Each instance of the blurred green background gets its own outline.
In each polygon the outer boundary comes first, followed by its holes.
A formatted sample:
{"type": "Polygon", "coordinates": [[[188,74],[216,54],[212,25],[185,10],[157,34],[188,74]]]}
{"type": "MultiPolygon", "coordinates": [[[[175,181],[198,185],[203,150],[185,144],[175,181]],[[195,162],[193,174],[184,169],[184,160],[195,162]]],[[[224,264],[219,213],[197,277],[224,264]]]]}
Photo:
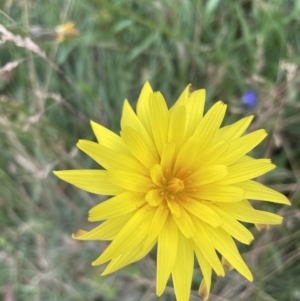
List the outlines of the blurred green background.
{"type": "MultiPolygon", "coordinates": [[[[258,180],[288,195],[293,205],[289,207],[265,203],[256,206],[285,216],[283,224],[261,233],[252,227],[256,240],[249,246],[238,246],[254,275],[254,283],[249,283],[234,271],[228,272],[226,278],[214,279],[210,301],[275,301],[300,301],[300,211],[299,207],[300,151],[300,55],[300,1],[276,0],[237,1],[203,0],[140,0],[92,0],[88,1],[76,0],[0,0],[0,114],[0,299],[6,301],[72,300],[98,301],[121,300],[126,301],[175,300],[171,283],[162,297],[155,297],[155,252],[137,263],[106,277],[99,277],[103,267],[91,267],[91,263],[106,246],[106,242],[77,242],[70,235],[79,228],[90,229],[93,225],[86,222],[88,209],[105,198],[81,191],[55,178],[51,170],[97,168],[96,164],[84,154],[77,151],[75,144],[79,138],[95,140],[89,124],[91,118],[118,133],[122,104],[126,97],[134,106],[144,81],[149,80],[154,90],[160,90],[171,106],[188,83],[192,83],[194,89],[207,88],[207,107],[220,98],[229,105],[225,125],[247,115],[256,114],[251,129],[265,128],[269,134],[268,138],[252,152],[254,156],[271,158],[279,168],[258,180]],[[81,34],[63,42],[35,40],[34,44],[26,38],[31,28],[51,29],[68,21],[74,21],[81,34]],[[241,103],[242,97],[247,90],[256,91],[258,98],[254,108],[241,103]]],[[[196,293],[202,277],[196,265],[191,300],[202,300],[196,293]]]]}

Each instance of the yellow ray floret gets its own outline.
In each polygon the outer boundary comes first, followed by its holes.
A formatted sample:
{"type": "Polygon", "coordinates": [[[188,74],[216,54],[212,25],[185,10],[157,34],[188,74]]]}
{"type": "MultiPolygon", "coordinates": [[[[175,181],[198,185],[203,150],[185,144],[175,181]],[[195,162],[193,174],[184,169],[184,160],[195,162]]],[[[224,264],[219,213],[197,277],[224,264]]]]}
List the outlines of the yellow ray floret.
{"type": "Polygon", "coordinates": [[[109,262],[102,275],[106,275],[145,257],[157,244],[157,270],[156,295],[162,295],[170,277],[172,277],[176,299],[180,301],[189,301],[195,257],[204,276],[199,287],[199,293],[204,300],[208,299],[211,286],[212,270],[219,276],[225,276],[224,266],[234,269],[251,282],[254,278],[235,245],[234,239],[245,244],[250,244],[254,237],[243,223],[252,223],[259,229],[264,229],[282,222],[282,217],[272,213],[254,209],[249,201],[258,200],[290,205],[289,200],[282,194],[255,181],[254,179],[274,169],[275,165],[268,159],[255,159],[247,155],[254,148],[267,136],[266,132],[262,129],[245,134],[254,116],[246,117],[230,125],[222,126],[227,107],[222,101],[216,102],[204,115],[205,90],[191,91],[191,87],[187,86],[173,106],[169,109],[161,92],[154,92],[147,81],[142,90],[137,103],[137,114],[125,99],[121,121],[121,134],[117,135],[95,122],[90,122],[98,142],[79,140],[77,146],[101,166],[95,170],[78,170],[56,171],[55,175],[67,182],[91,193],[113,196],[97,205],[89,211],[89,221],[101,223],[90,231],[78,230],[72,237],[79,240],[107,240],[111,242],[106,249],[92,264],[99,265],[109,262]]]}

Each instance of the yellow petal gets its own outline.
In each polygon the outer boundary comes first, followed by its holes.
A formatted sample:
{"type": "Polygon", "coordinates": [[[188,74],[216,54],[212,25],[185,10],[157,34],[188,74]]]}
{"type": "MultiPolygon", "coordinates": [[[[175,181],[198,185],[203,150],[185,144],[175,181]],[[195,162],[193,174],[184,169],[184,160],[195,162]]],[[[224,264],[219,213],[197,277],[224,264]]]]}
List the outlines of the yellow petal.
{"type": "Polygon", "coordinates": [[[237,183],[245,181],[262,175],[275,168],[276,166],[268,159],[255,159],[257,160],[253,160],[236,164],[228,167],[228,170],[229,174],[224,178],[217,182],[223,185],[228,185],[237,183]]]}
{"type": "Polygon", "coordinates": [[[191,213],[205,222],[209,224],[214,227],[219,227],[222,223],[222,221],[218,214],[208,206],[202,203],[201,201],[190,198],[186,201],[181,201],[181,205],[187,210],[191,213]]]}
{"type": "Polygon", "coordinates": [[[153,218],[155,211],[150,208],[152,207],[145,206],[137,211],[129,220],[120,230],[111,243],[107,248],[102,254],[102,255],[93,262],[92,265],[100,265],[115,257],[117,257],[131,250],[138,246],[142,246],[142,241],[147,237],[149,229],[150,224],[153,218]],[[142,223],[143,227],[140,226],[142,223]]]}
{"type": "MultiPolygon", "coordinates": [[[[245,155],[243,156],[234,162],[234,164],[229,164],[231,165],[235,165],[241,163],[252,162],[256,162],[254,161],[258,160],[248,155],[245,155]]],[[[266,159],[269,160],[271,159],[266,159]]]]}
{"type": "Polygon", "coordinates": [[[150,175],[153,182],[153,183],[159,187],[163,187],[163,182],[164,176],[163,171],[161,165],[157,164],[156,164],[154,165],[153,165],[150,171],[150,175]]]}
{"type": "Polygon", "coordinates": [[[271,202],[284,204],[289,205],[291,205],[290,201],[282,194],[264,185],[254,181],[249,180],[235,185],[245,190],[245,194],[247,199],[251,199],[271,202]]]}
{"type": "Polygon", "coordinates": [[[206,185],[200,186],[194,189],[194,191],[190,191],[189,194],[192,197],[198,198],[199,199],[212,201],[217,202],[236,202],[245,199],[245,195],[244,190],[238,187],[214,184],[208,184],[206,185]]]}
{"type": "Polygon", "coordinates": [[[143,170],[143,165],[131,156],[115,151],[97,143],[91,141],[83,140],[78,140],[77,147],[88,155],[93,159],[100,165],[107,169],[111,169],[134,170],[143,170]]]}
{"type": "Polygon", "coordinates": [[[174,195],[172,198],[168,195],[166,195],[165,198],[167,200],[167,204],[170,211],[173,216],[175,216],[175,214],[178,218],[179,217],[181,213],[181,210],[180,205],[178,201],[174,199],[174,195]]]}
{"type": "Polygon", "coordinates": [[[222,265],[229,270],[233,270],[234,268],[223,255],[222,258],[222,265]]]}
{"type": "Polygon", "coordinates": [[[149,189],[153,184],[150,178],[143,176],[142,174],[130,172],[115,170],[109,170],[107,174],[107,176],[110,182],[123,188],[130,191],[147,193],[149,189]]]}
{"type": "Polygon", "coordinates": [[[82,229],[78,229],[75,234],[74,232],[72,235],[72,236],[75,240],[76,239],[82,236],[87,233],[89,232],[87,231],[82,229]]]}
{"type": "Polygon", "coordinates": [[[180,170],[184,169],[185,170],[198,170],[195,166],[195,161],[197,157],[199,154],[199,148],[201,144],[200,140],[194,137],[190,137],[179,150],[178,153],[175,163],[174,168],[174,174],[177,174],[180,170]]]}
{"type": "Polygon", "coordinates": [[[152,222],[151,222],[148,235],[145,241],[144,240],[144,245],[143,249],[145,248],[154,241],[157,241],[157,238],[165,223],[169,215],[169,210],[166,209],[165,206],[161,205],[163,206],[158,207],[154,215],[152,222]]]}
{"type": "Polygon", "coordinates": [[[123,108],[121,122],[121,129],[123,129],[127,127],[132,128],[142,136],[144,134],[148,135],[146,130],[129,103],[127,99],[126,98],[123,104],[123,108]]]}
{"type": "Polygon", "coordinates": [[[164,147],[162,152],[161,161],[161,165],[160,163],[163,172],[166,174],[166,173],[170,173],[172,171],[174,164],[174,163],[175,143],[166,143],[164,147]]]}
{"type": "Polygon", "coordinates": [[[159,297],[163,292],[174,265],[176,257],[178,246],[178,232],[177,227],[171,216],[169,216],[160,232],[158,237],[157,258],[157,272],[156,293],[159,297]]]}
{"type": "Polygon", "coordinates": [[[143,249],[139,247],[137,247],[125,253],[124,254],[112,259],[101,275],[102,276],[107,275],[116,271],[128,265],[141,259],[147,255],[155,245],[156,241],[154,241],[149,245],[147,245],[147,247],[143,249]]]}
{"type": "Polygon", "coordinates": [[[92,222],[113,218],[126,214],[137,209],[145,203],[144,196],[133,192],[125,192],[120,194],[93,207],[89,212],[89,216],[88,220],[92,222]]]}
{"type": "Polygon", "coordinates": [[[115,133],[111,131],[99,124],[95,122],[91,121],[91,125],[94,133],[97,139],[98,143],[110,149],[126,154],[130,154],[130,153],[122,140],[120,136],[116,135],[115,133]]]}
{"type": "Polygon", "coordinates": [[[164,98],[160,92],[156,92],[151,95],[149,105],[149,113],[152,117],[150,121],[154,140],[157,149],[159,154],[161,155],[164,146],[167,141],[168,130],[169,124],[169,114],[167,106],[164,98]]]}
{"type": "Polygon", "coordinates": [[[204,256],[200,249],[196,247],[195,251],[196,257],[201,269],[203,275],[203,279],[201,282],[199,289],[199,293],[203,300],[208,300],[209,295],[211,286],[212,269],[211,266],[204,256]]]}
{"type": "Polygon", "coordinates": [[[195,160],[193,160],[193,162],[194,170],[198,170],[206,166],[215,165],[220,163],[223,156],[226,153],[229,146],[227,142],[225,141],[221,141],[216,144],[215,144],[211,147],[208,148],[199,154],[195,160]]]}
{"type": "Polygon", "coordinates": [[[107,177],[107,171],[101,170],[66,170],[62,171],[55,171],[53,172],[56,176],[65,181],[86,191],[97,194],[106,195],[115,195],[124,192],[123,188],[118,187],[109,181],[107,177]]]}
{"type": "Polygon", "coordinates": [[[188,176],[185,180],[185,184],[187,187],[191,187],[203,185],[218,181],[219,180],[225,177],[228,173],[227,167],[224,165],[211,165],[213,166],[208,166],[204,167],[188,176]]]}
{"type": "Polygon", "coordinates": [[[142,89],[137,103],[137,107],[136,112],[137,110],[137,115],[139,119],[147,131],[150,136],[152,135],[151,125],[150,123],[149,106],[149,100],[150,96],[153,92],[151,87],[148,81],[144,84],[144,85],[142,89]]]}
{"type": "Polygon", "coordinates": [[[250,115],[250,116],[245,117],[230,125],[220,128],[217,135],[221,140],[225,140],[223,139],[230,141],[230,140],[234,140],[240,137],[246,130],[248,128],[254,117],[254,115],[250,115]]]}
{"type": "Polygon", "coordinates": [[[282,220],[282,217],[273,213],[264,211],[256,210],[252,207],[248,201],[244,200],[236,203],[218,203],[217,206],[221,208],[230,215],[234,218],[243,222],[245,222],[257,224],[281,224],[282,220]]]}
{"type": "Polygon", "coordinates": [[[196,230],[192,220],[190,217],[190,214],[186,212],[186,211],[182,206],[180,209],[180,216],[173,215],[173,218],[176,223],[178,228],[183,235],[187,238],[190,238],[195,236],[196,234],[196,230]]]}
{"type": "Polygon", "coordinates": [[[261,129],[244,136],[230,143],[228,148],[225,154],[220,158],[219,163],[228,165],[234,162],[235,162],[246,154],[257,146],[267,135],[266,131],[261,129]]]}
{"type": "Polygon", "coordinates": [[[181,147],[182,143],[184,139],[185,132],[186,114],[186,110],[185,106],[177,106],[172,113],[170,119],[170,121],[168,133],[168,142],[174,142],[177,147],[181,147]]]}
{"type": "Polygon", "coordinates": [[[205,101],[206,93],[204,89],[200,89],[202,90],[197,90],[192,93],[189,97],[185,105],[187,109],[187,117],[188,115],[186,126],[186,137],[190,137],[195,134],[194,133],[202,118],[203,114],[205,101]]]}
{"type": "Polygon", "coordinates": [[[208,225],[203,223],[203,226],[208,234],[214,246],[218,251],[218,252],[222,254],[235,269],[249,281],[253,281],[253,277],[249,269],[245,263],[240,255],[236,246],[232,238],[226,231],[221,228],[212,228],[208,225]]]}
{"type": "Polygon", "coordinates": [[[194,219],[194,223],[198,235],[192,238],[194,242],[194,248],[197,255],[197,251],[201,252],[206,259],[214,270],[218,276],[224,276],[225,274],[223,267],[216,253],[215,249],[213,245],[210,237],[203,226],[204,223],[198,220],[194,219]],[[198,248],[199,250],[196,249],[198,248]]]}
{"type": "Polygon", "coordinates": [[[187,85],[186,87],[178,98],[175,103],[170,110],[171,113],[175,108],[177,108],[179,106],[185,105],[187,102],[191,92],[191,84],[187,85]]]}
{"type": "Polygon", "coordinates": [[[194,135],[197,138],[202,142],[201,145],[200,150],[204,149],[211,143],[215,136],[223,120],[226,111],[226,107],[227,107],[223,102],[219,101],[209,109],[209,110],[202,119],[200,123],[196,129],[194,135]]]}
{"type": "Polygon", "coordinates": [[[198,292],[201,297],[204,301],[208,300],[209,295],[210,291],[207,286],[206,283],[205,279],[202,279],[198,292]]]}
{"type": "Polygon", "coordinates": [[[221,209],[217,206],[213,206],[215,205],[211,204],[211,208],[213,208],[220,217],[222,219],[223,223],[221,227],[229,234],[239,241],[245,244],[249,245],[254,238],[251,232],[230,215],[224,210],[221,209]]]}
{"type": "Polygon", "coordinates": [[[104,222],[90,231],[78,231],[74,234],[71,236],[75,239],[82,240],[111,240],[115,238],[115,237],[119,232],[122,228],[135,213],[136,212],[131,212],[126,214],[119,217],[113,218],[110,219],[104,222]]]}
{"type": "Polygon", "coordinates": [[[151,169],[152,165],[158,163],[158,156],[154,145],[150,140],[146,145],[146,142],[143,137],[139,135],[139,133],[132,128],[127,127],[122,130],[121,135],[122,138],[124,142],[133,156],[145,166],[146,167],[151,169]]]}
{"type": "Polygon", "coordinates": [[[121,123],[121,127],[123,131],[126,128],[130,128],[134,130],[143,140],[145,144],[149,149],[152,154],[157,158],[158,158],[157,152],[156,151],[154,147],[153,149],[153,140],[137,116],[131,107],[127,100],[124,101],[122,116],[121,123]]]}
{"type": "Polygon", "coordinates": [[[269,230],[270,226],[267,224],[255,224],[256,229],[259,231],[265,230],[269,230]]]}
{"type": "Polygon", "coordinates": [[[178,238],[178,248],[175,262],[173,268],[172,272],[172,276],[174,287],[176,298],[179,301],[189,301],[193,273],[194,265],[194,255],[192,241],[188,239],[179,233],[178,238]]]}
{"type": "Polygon", "coordinates": [[[164,191],[161,189],[152,189],[148,191],[145,197],[145,201],[151,206],[156,207],[163,203],[165,197],[164,195],[164,191]]]}

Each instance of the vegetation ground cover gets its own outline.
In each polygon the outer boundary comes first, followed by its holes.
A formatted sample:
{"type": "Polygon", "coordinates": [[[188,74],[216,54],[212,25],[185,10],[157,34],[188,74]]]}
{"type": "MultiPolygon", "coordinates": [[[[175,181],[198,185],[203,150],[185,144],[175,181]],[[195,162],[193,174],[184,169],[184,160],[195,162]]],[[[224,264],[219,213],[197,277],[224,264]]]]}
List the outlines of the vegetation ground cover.
{"type": "MultiPolygon", "coordinates": [[[[254,283],[249,283],[233,271],[224,279],[219,279],[214,283],[210,300],[300,301],[299,277],[300,269],[299,153],[300,103],[299,89],[300,7],[298,1],[271,0],[237,1],[200,0],[154,1],[59,0],[37,1],[3,0],[0,4],[0,119],[0,296],[7,301],[7,291],[13,290],[14,300],[126,300],[158,300],[155,294],[155,252],[141,261],[109,276],[99,277],[102,268],[91,267],[90,263],[106,246],[105,242],[79,242],[72,240],[71,235],[78,228],[89,228],[86,218],[88,209],[100,201],[101,197],[83,192],[59,181],[51,172],[55,169],[93,168],[97,165],[76,149],[75,144],[81,138],[95,140],[88,121],[94,120],[118,132],[123,101],[126,97],[134,106],[143,83],[148,79],[154,89],[162,91],[171,106],[188,83],[196,89],[206,87],[209,106],[220,99],[228,104],[229,113],[225,122],[229,124],[244,116],[255,114],[251,129],[265,128],[269,134],[265,142],[254,150],[255,157],[270,157],[278,167],[259,181],[286,194],[293,204],[291,208],[265,203],[259,207],[285,216],[283,224],[263,233],[253,229],[256,239],[250,246],[239,246],[255,278],[254,283]],[[38,51],[29,44],[19,43],[25,41],[33,27],[53,28],[67,21],[73,21],[81,32],[79,36],[62,42],[35,40],[38,51]],[[249,90],[257,92],[257,103],[254,107],[243,104],[241,98],[249,90]],[[8,39],[4,29],[12,33],[12,38],[8,39]]],[[[197,294],[197,285],[202,277],[199,270],[195,277],[191,300],[200,300],[197,294]]],[[[171,285],[159,300],[174,300],[173,289],[171,285]]]]}

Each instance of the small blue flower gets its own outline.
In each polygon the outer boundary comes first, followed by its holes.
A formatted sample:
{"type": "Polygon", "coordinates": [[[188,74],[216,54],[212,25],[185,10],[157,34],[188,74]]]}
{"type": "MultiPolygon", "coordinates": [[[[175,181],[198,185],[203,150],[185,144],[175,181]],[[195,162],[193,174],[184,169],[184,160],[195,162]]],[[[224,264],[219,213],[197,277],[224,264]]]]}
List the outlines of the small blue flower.
{"type": "Polygon", "coordinates": [[[247,91],[243,94],[243,95],[241,99],[243,104],[247,105],[249,108],[253,108],[256,105],[257,101],[257,93],[255,91],[251,90],[247,91]]]}

